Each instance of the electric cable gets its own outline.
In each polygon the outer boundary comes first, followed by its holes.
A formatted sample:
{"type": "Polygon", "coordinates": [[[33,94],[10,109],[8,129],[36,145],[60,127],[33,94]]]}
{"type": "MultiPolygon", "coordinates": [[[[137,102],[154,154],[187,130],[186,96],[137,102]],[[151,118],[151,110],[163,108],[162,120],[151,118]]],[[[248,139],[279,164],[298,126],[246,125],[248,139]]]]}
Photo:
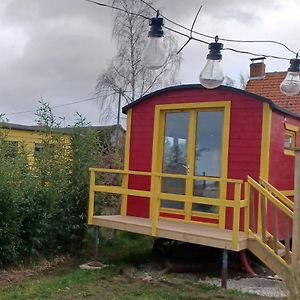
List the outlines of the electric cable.
{"type": "MultiPolygon", "coordinates": [[[[186,27],[170,19],[164,15],[160,13],[157,9],[150,4],[144,0],[139,0],[143,3],[149,7],[158,14],[166,20],[172,24],[189,31],[190,33],[189,35],[168,26],[163,25],[164,28],[170,31],[185,37],[189,39],[180,49],[177,53],[178,53],[192,40],[206,44],[210,44],[211,43],[195,37],[191,34],[196,34],[210,39],[214,39],[217,37],[209,35],[193,30],[194,25],[196,21],[193,22],[192,28],[186,27]]],[[[299,53],[291,49],[283,43],[277,41],[271,40],[247,40],[229,39],[220,37],[218,40],[239,43],[272,43],[283,46],[285,49],[296,55],[299,53]]],[[[105,4],[101,2],[90,0],[83,0],[104,7],[106,7],[117,10],[149,20],[151,20],[151,18],[141,14],[128,11],[128,10],[123,9],[116,6],[105,4]]],[[[289,58],[272,55],[266,54],[260,54],[252,52],[240,50],[232,48],[226,48],[222,49],[242,54],[247,54],[255,56],[260,56],[277,59],[284,60],[290,60],[289,58]]],[[[201,6],[196,16],[195,21],[196,19],[201,9],[201,6]]]]}
{"type": "MultiPolygon", "coordinates": [[[[294,54],[297,55],[297,52],[293,50],[289,47],[283,43],[273,40],[248,40],[232,39],[219,37],[219,40],[222,41],[238,43],[271,43],[279,45],[284,47],[285,49],[294,54]]],[[[214,39],[215,37],[210,35],[199,32],[189,28],[181,24],[170,19],[163,14],[161,13],[159,14],[166,20],[174,25],[175,25],[183,29],[190,31],[194,34],[196,34],[207,38],[214,39]]],[[[154,11],[158,11],[155,8],[144,0],[139,0],[143,3],[149,7],[154,11]]]]}
{"type": "MultiPolygon", "coordinates": [[[[99,99],[99,97],[93,97],[85,99],[84,99],[68,103],[60,104],[58,105],[50,106],[51,109],[53,109],[67,106],[74,105],[74,104],[86,102],[99,99]]],[[[9,113],[4,113],[5,116],[11,115],[15,115],[29,113],[36,112],[36,108],[35,110],[27,110],[15,112],[9,113]]]]}

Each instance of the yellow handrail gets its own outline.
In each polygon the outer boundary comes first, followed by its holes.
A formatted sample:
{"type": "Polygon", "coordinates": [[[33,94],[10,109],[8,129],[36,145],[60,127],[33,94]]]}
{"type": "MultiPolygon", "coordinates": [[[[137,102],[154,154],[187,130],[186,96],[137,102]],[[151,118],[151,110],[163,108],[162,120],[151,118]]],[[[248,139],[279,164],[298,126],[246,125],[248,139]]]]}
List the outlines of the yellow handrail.
{"type": "Polygon", "coordinates": [[[242,184],[243,182],[242,180],[238,179],[232,179],[216,177],[196,176],[181,174],[158,173],[152,172],[128,170],[111,169],[103,168],[89,168],[90,171],[106,173],[125,174],[131,175],[152,176],[156,176],[168,178],[184,179],[191,178],[195,180],[218,181],[217,182],[238,183],[242,184]]]}
{"type": "MultiPolygon", "coordinates": [[[[233,208],[234,213],[233,220],[233,225],[232,250],[238,250],[238,245],[240,230],[240,212],[241,208],[247,209],[248,204],[248,200],[241,200],[241,188],[244,181],[237,179],[219,178],[215,177],[195,176],[179,174],[158,173],[141,171],[100,168],[90,168],[91,175],[89,205],[89,217],[88,215],[89,224],[93,223],[95,192],[113,193],[127,196],[128,195],[151,198],[153,203],[153,207],[151,213],[152,225],[152,229],[151,231],[153,236],[157,236],[157,227],[161,209],[160,206],[160,200],[163,199],[173,201],[179,201],[185,203],[195,203],[227,208],[233,208]],[[183,195],[161,192],[161,182],[162,178],[174,178],[200,180],[223,182],[234,184],[234,199],[230,200],[221,198],[209,198],[190,195],[183,195]],[[132,175],[141,176],[149,176],[154,184],[151,191],[131,189],[126,186],[102,185],[96,183],[96,173],[101,173],[107,173],[120,174],[124,176],[132,175]]],[[[219,214],[213,213],[212,215],[213,219],[218,219],[219,214]]],[[[184,221],[188,223],[191,222],[195,223],[195,221],[189,219],[184,221]]],[[[122,204],[123,210],[126,205],[122,204]]],[[[184,209],[181,213],[185,214],[184,209]]],[[[127,214],[123,211],[122,214],[127,214]]],[[[209,217],[209,212],[206,217],[209,217]]],[[[122,200],[123,203],[124,196],[122,200]]]]}
{"type": "Polygon", "coordinates": [[[293,206],[279,191],[261,177],[259,183],[249,176],[248,177],[245,194],[246,198],[249,202],[249,206],[251,213],[247,220],[245,215],[245,228],[248,227],[248,231],[255,240],[261,244],[268,253],[285,267],[289,267],[290,263],[290,258],[292,253],[290,250],[290,235],[289,231],[290,227],[290,221],[293,221],[294,214],[292,210],[293,206]],[[281,212],[280,217],[281,215],[282,220],[284,244],[280,239],[278,224],[278,212],[281,212]],[[284,255],[282,258],[280,251],[284,251],[284,255]],[[257,205],[256,207],[255,200],[257,198],[257,205]],[[271,219],[271,224],[269,225],[268,224],[271,219]],[[258,211],[256,215],[255,209],[258,211]],[[270,230],[268,226],[272,226],[270,230]],[[249,224],[249,217],[250,219],[250,227],[249,224]],[[259,194],[257,195],[254,191],[255,191],[259,194]],[[256,194],[258,197],[254,198],[256,194]],[[270,218],[268,217],[270,213],[270,218]]]}
{"type": "Polygon", "coordinates": [[[146,176],[150,176],[153,174],[150,172],[141,171],[125,170],[114,169],[100,168],[89,168],[90,171],[95,172],[107,173],[122,174],[137,175],[146,176]]]}
{"type": "Polygon", "coordinates": [[[248,182],[260,193],[266,197],[275,205],[282,210],[285,214],[291,218],[293,217],[293,211],[285,205],[274,196],[267,190],[262,187],[262,186],[249,176],[248,177],[248,182]]]}
{"type": "Polygon", "coordinates": [[[277,198],[292,210],[294,209],[294,203],[282,193],[276,189],[269,183],[262,178],[260,176],[259,181],[260,179],[260,184],[266,188],[268,190],[277,198]]]}

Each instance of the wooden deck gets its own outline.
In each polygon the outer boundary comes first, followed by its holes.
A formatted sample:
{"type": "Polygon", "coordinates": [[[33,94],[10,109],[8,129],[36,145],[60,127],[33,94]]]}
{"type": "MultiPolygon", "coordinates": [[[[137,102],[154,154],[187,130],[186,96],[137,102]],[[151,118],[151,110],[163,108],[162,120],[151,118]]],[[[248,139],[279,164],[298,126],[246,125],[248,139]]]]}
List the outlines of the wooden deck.
{"type": "MultiPolygon", "coordinates": [[[[189,224],[181,222],[162,219],[158,221],[157,232],[157,237],[167,238],[180,241],[209,246],[217,248],[232,250],[232,231],[223,229],[216,228],[199,224],[189,224]]],[[[152,224],[150,219],[137,217],[116,215],[109,216],[93,216],[93,225],[95,225],[126,231],[147,235],[151,235],[152,224]]],[[[242,250],[247,248],[247,239],[241,231],[241,233],[238,242],[238,249],[234,250],[242,250]]]]}

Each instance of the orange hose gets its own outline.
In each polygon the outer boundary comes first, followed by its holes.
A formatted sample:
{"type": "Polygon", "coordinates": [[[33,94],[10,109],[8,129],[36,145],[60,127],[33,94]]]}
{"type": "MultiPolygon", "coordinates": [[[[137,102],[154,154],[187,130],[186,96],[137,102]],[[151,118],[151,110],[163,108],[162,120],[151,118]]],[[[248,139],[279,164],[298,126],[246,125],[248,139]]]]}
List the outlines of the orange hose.
{"type": "Polygon", "coordinates": [[[252,276],[253,277],[257,276],[257,275],[252,268],[249,263],[248,260],[246,253],[246,252],[247,251],[243,250],[241,251],[240,252],[240,258],[243,266],[248,275],[252,276]]]}

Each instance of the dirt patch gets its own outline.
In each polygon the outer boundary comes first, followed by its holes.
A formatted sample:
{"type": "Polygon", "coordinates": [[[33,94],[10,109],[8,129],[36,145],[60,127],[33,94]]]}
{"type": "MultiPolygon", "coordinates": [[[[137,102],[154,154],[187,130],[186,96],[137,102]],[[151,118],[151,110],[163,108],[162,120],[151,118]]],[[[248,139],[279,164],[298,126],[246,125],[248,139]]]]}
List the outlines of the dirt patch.
{"type": "Polygon", "coordinates": [[[12,283],[19,282],[29,278],[34,278],[40,275],[44,275],[52,271],[61,270],[61,266],[67,267],[73,260],[68,256],[59,256],[51,260],[44,259],[42,260],[34,266],[29,268],[30,267],[24,267],[22,266],[18,268],[11,268],[4,270],[0,270],[0,287],[6,286],[12,283]]]}

